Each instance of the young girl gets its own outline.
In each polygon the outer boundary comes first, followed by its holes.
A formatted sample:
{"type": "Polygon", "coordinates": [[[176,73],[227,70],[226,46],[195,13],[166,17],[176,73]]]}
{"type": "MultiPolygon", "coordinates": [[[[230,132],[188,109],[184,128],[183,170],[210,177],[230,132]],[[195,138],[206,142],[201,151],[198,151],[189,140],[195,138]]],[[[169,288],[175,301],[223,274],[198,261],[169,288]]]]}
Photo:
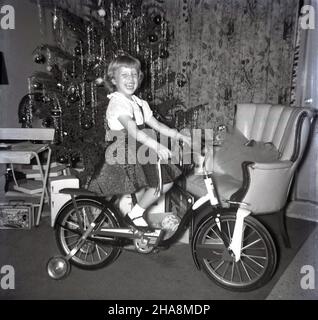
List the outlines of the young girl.
{"type": "MultiPolygon", "coordinates": [[[[123,164],[105,164],[102,170],[103,176],[106,180],[104,185],[108,183],[108,190],[103,189],[103,193],[123,194],[136,192],[142,188],[146,188],[142,196],[129,213],[125,217],[126,222],[137,229],[145,231],[149,228],[147,223],[143,217],[145,210],[157,200],[160,195],[156,192],[158,185],[162,182],[161,194],[166,193],[172,186],[174,181],[181,173],[180,169],[171,164],[161,164],[160,167],[154,163],[141,164],[136,155],[139,147],[148,148],[150,152],[155,152],[159,159],[166,162],[171,156],[171,151],[166,147],[158,142],[153,136],[146,133],[145,124],[162,134],[176,140],[182,140],[190,145],[190,138],[181,134],[176,130],[168,127],[154,118],[153,114],[147,102],[134,95],[140,84],[143,76],[139,60],[129,55],[122,55],[113,60],[109,65],[107,75],[109,80],[114,87],[114,92],[107,97],[110,99],[106,114],[106,118],[109,129],[113,132],[120,132],[126,135],[125,143],[122,146],[128,154],[128,161],[123,164]],[[127,136],[134,139],[135,147],[128,143],[127,136]],[[134,151],[136,161],[131,161],[131,155],[134,151]]],[[[106,150],[106,163],[108,158],[106,150]]]]}

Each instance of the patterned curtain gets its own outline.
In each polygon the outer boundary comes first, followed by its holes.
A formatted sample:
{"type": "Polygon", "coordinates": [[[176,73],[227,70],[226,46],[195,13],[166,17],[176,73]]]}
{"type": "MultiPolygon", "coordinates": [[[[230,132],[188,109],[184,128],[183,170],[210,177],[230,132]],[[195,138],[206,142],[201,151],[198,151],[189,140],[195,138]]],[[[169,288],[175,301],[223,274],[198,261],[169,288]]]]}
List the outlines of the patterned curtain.
{"type": "Polygon", "coordinates": [[[299,106],[297,99],[296,88],[297,90],[297,81],[298,75],[300,71],[299,68],[300,48],[300,39],[301,35],[300,22],[300,18],[298,21],[298,26],[297,30],[296,41],[294,51],[294,56],[292,70],[291,90],[290,99],[290,105],[293,107],[299,106]]]}
{"type": "MultiPolygon", "coordinates": [[[[304,0],[303,5],[310,5],[312,9],[313,15],[312,17],[314,22],[313,29],[307,28],[308,27],[303,28],[299,27],[298,34],[298,42],[295,48],[295,58],[293,74],[294,78],[294,87],[292,91],[292,98],[294,98],[296,106],[303,106],[312,107],[318,110],[318,60],[317,56],[318,48],[318,31],[317,27],[318,15],[318,0],[304,0]],[[299,51],[297,55],[297,50],[299,51]]],[[[307,21],[306,15],[308,18],[308,11],[304,10],[304,17],[302,14],[299,18],[300,22],[303,16],[306,23],[307,21]]]]}

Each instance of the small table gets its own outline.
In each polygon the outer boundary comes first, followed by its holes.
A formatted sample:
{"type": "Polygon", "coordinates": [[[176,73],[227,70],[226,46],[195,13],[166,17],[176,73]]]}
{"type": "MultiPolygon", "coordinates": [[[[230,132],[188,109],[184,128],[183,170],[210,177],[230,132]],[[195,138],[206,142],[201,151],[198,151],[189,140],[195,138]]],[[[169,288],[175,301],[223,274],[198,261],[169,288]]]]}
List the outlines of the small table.
{"type": "Polygon", "coordinates": [[[38,226],[40,221],[45,197],[48,201],[49,197],[47,186],[48,176],[50,166],[51,156],[51,149],[48,144],[40,144],[28,142],[20,142],[16,143],[9,143],[9,149],[0,148],[0,163],[11,164],[30,164],[31,160],[35,158],[40,172],[42,183],[42,188],[39,209],[36,221],[36,226],[38,226]],[[44,164],[46,169],[43,170],[39,155],[44,152],[48,152],[46,163],[44,164]]]}

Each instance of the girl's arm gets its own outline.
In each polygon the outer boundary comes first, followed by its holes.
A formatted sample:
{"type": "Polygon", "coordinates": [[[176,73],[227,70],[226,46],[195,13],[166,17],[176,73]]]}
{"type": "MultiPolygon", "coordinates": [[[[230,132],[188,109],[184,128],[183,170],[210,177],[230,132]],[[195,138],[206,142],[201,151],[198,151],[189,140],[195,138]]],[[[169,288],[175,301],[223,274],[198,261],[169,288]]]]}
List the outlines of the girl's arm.
{"type": "Polygon", "coordinates": [[[146,123],[151,127],[157,131],[164,135],[172,138],[176,140],[182,140],[185,142],[189,145],[191,145],[191,138],[180,133],[175,129],[170,128],[166,125],[161,122],[159,122],[153,115],[146,123]]]}
{"type": "Polygon", "coordinates": [[[171,155],[171,151],[167,148],[159,143],[154,139],[149,136],[141,130],[139,130],[135,122],[130,116],[126,115],[123,115],[118,117],[119,122],[123,125],[125,129],[127,129],[129,135],[130,135],[136,140],[145,145],[156,152],[161,160],[168,160],[171,155]]]}

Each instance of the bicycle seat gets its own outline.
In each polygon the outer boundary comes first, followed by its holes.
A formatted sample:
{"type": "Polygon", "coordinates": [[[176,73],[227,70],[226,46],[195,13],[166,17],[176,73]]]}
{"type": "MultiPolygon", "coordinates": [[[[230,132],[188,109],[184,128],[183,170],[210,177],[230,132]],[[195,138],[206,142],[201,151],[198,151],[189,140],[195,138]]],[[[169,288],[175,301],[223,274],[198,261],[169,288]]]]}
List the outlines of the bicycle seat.
{"type": "Polygon", "coordinates": [[[95,193],[83,188],[65,188],[60,190],[59,189],[59,193],[72,195],[75,196],[96,196],[96,193],[95,193]]]}

